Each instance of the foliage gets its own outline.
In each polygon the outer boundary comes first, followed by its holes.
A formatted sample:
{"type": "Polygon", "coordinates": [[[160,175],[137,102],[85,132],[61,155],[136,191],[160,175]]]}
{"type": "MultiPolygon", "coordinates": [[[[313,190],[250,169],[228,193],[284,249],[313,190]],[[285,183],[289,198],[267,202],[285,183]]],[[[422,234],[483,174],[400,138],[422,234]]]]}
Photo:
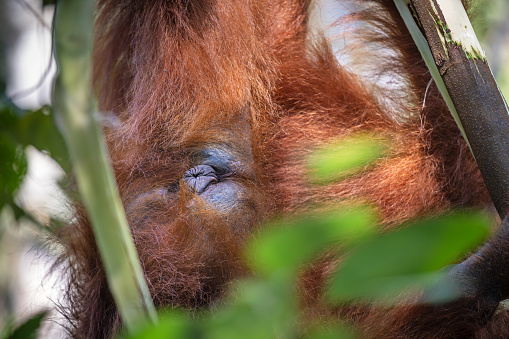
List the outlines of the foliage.
{"type": "Polygon", "coordinates": [[[488,56],[490,56],[490,66],[499,86],[501,91],[507,99],[509,95],[509,67],[507,67],[509,59],[508,47],[507,42],[509,38],[509,24],[507,20],[509,13],[509,2],[506,0],[478,0],[473,3],[474,7],[471,11],[473,15],[473,19],[472,23],[476,32],[482,43],[483,47],[486,51],[488,56]]]}
{"type": "Polygon", "coordinates": [[[5,95],[5,88],[0,88],[0,185],[1,189],[0,196],[0,211],[8,205],[13,211],[16,219],[24,216],[34,220],[18,206],[14,198],[27,172],[27,162],[25,148],[30,145],[54,158],[64,170],[69,171],[70,167],[67,158],[67,150],[60,134],[53,121],[50,107],[46,106],[34,111],[22,110],[12,103],[5,95]]]}
{"type": "MultiPolygon", "coordinates": [[[[486,225],[486,220],[482,215],[472,212],[464,212],[416,222],[399,230],[370,239],[355,248],[345,260],[333,278],[328,295],[329,299],[335,302],[341,301],[346,302],[353,300],[382,301],[386,302],[398,297],[405,290],[422,287],[439,281],[445,273],[441,268],[460,259],[462,255],[475,246],[488,235],[489,229],[486,225]]],[[[429,299],[430,302],[445,302],[455,297],[453,285],[447,292],[434,294],[435,299],[429,299]]]]}
{"type": "MultiPolygon", "coordinates": [[[[41,226],[36,218],[19,206],[16,200],[16,195],[27,172],[27,162],[26,147],[32,146],[56,160],[65,171],[70,171],[66,147],[51,115],[51,109],[48,105],[36,110],[24,110],[16,106],[5,94],[5,86],[0,82],[0,214],[5,209],[10,209],[17,222],[23,218],[31,221],[33,225],[39,226],[38,231],[50,231],[50,228],[41,226]]],[[[36,338],[41,323],[48,312],[44,311],[36,314],[22,324],[14,328],[14,320],[7,320],[0,332],[0,339],[23,339],[36,338]]],[[[12,225],[5,225],[0,232],[1,239],[6,227],[12,225]]]]}
{"type": "Polygon", "coordinates": [[[47,310],[34,315],[26,321],[14,329],[13,330],[10,324],[4,329],[3,333],[0,333],[0,339],[37,339],[37,332],[39,329],[44,318],[48,314],[47,310]]]}
{"type": "Polygon", "coordinates": [[[318,182],[327,182],[333,180],[338,180],[354,173],[362,169],[371,164],[378,158],[388,150],[389,141],[373,135],[362,134],[345,138],[331,145],[317,149],[308,160],[311,178],[318,182]]]}

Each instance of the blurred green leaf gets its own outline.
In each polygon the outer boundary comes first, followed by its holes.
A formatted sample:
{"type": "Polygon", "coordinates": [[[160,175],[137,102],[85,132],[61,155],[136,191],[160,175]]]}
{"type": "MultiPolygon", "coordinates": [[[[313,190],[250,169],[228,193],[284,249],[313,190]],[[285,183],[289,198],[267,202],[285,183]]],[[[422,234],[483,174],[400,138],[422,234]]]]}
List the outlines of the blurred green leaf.
{"type": "Polygon", "coordinates": [[[70,172],[70,167],[66,149],[63,139],[55,125],[50,114],[50,109],[47,105],[36,111],[29,111],[21,110],[10,101],[5,95],[5,93],[0,93],[0,186],[2,190],[0,193],[0,209],[4,206],[9,205],[13,208],[17,220],[21,217],[29,217],[14,201],[14,197],[27,172],[27,161],[25,151],[25,146],[32,145],[39,150],[47,153],[55,159],[65,171],[70,172]]]}
{"type": "Polygon", "coordinates": [[[233,288],[236,297],[231,299],[220,307],[214,310],[214,314],[207,313],[199,315],[194,320],[180,313],[173,313],[160,316],[158,324],[146,327],[131,335],[126,335],[124,339],[165,339],[169,338],[190,339],[200,338],[215,339],[236,339],[240,336],[244,339],[273,338],[291,338],[296,337],[295,321],[296,313],[294,305],[295,301],[295,293],[292,287],[293,279],[279,275],[266,280],[249,279],[235,282],[233,288]]]}
{"type": "Polygon", "coordinates": [[[352,339],[356,338],[355,334],[351,328],[347,325],[333,324],[325,328],[311,331],[306,338],[311,339],[352,339]]]}
{"type": "Polygon", "coordinates": [[[4,129],[6,121],[14,122],[18,119],[23,117],[27,112],[26,110],[23,110],[18,107],[6,96],[5,91],[5,86],[0,85],[0,129],[4,129]]]}
{"type": "Polygon", "coordinates": [[[2,190],[0,196],[0,208],[9,203],[20,185],[27,171],[27,161],[22,147],[18,145],[7,135],[0,130],[0,186],[2,190]]]}
{"type": "Polygon", "coordinates": [[[206,327],[207,332],[205,337],[209,339],[237,339],[240,335],[244,339],[273,338],[291,338],[296,337],[297,331],[295,327],[296,319],[294,280],[285,274],[276,274],[265,280],[254,279],[238,281],[233,289],[236,297],[231,304],[219,310],[206,327]]]}
{"type": "Polygon", "coordinates": [[[50,106],[44,106],[37,110],[33,111],[19,109],[9,98],[5,97],[5,93],[0,93],[0,131],[9,136],[13,141],[23,146],[32,145],[41,151],[45,151],[58,161],[64,170],[69,171],[69,166],[68,155],[63,138],[60,133],[53,119],[50,106]]]}
{"type": "Polygon", "coordinates": [[[8,339],[37,339],[37,332],[41,325],[43,318],[48,314],[47,310],[42,312],[38,313],[16,328],[10,336],[8,336],[8,339]]]}
{"type": "MultiPolygon", "coordinates": [[[[4,324],[2,329],[0,329],[0,339],[7,339],[9,335],[13,332],[14,322],[13,315],[8,312],[6,313],[8,314],[3,317],[5,319],[2,319],[4,324]]],[[[2,236],[1,231],[1,227],[0,229],[0,240],[2,236]]]]}
{"type": "Polygon", "coordinates": [[[0,190],[0,211],[6,205],[12,202],[15,193],[19,187],[27,171],[27,163],[23,147],[18,142],[13,132],[16,128],[18,117],[13,113],[14,109],[10,102],[5,100],[4,93],[0,93],[0,190]]]}
{"type": "Polygon", "coordinates": [[[15,133],[20,143],[26,146],[28,145],[32,145],[40,151],[47,152],[52,158],[56,160],[67,174],[70,170],[70,164],[67,151],[64,140],[55,124],[51,115],[50,116],[51,109],[49,106],[45,106],[40,109],[29,113],[19,120],[15,133]]]}
{"type": "Polygon", "coordinates": [[[56,0],[42,0],[42,3],[43,7],[50,5],[56,5],[56,0]]]}
{"type": "Polygon", "coordinates": [[[334,276],[328,294],[328,299],[333,302],[345,302],[362,299],[367,300],[376,299],[389,301],[400,295],[402,291],[417,287],[427,286],[437,281],[441,276],[438,270],[460,258],[469,250],[480,243],[489,233],[486,217],[479,213],[470,212],[468,213],[458,213],[418,222],[408,227],[373,238],[362,244],[348,256],[334,276]]]}
{"type": "Polygon", "coordinates": [[[256,269],[264,273],[271,273],[278,270],[284,270],[294,272],[303,264],[310,260],[333,244],[346,244],[373,234],[373,226],[376,220],[374,211],[367,206],[346,204],[339,209],[312,216],[302,217],[293,221],[282,222],[268,227],[258,234],[251,243],[247,245],[249,259],[256,269]]]}
{"type": "Polygon", "coordinates": [[[364,134],[356,134],[343,139],[338,142],[316,150],[307,160],[311,178],[319,182],[328,182],[333,180],[337,180],[356,173],[358,171],[363,169],[377,159],[383,156],[388,151],[389,141],[386,139],[377,138],[364,134]]]}
{"type": "Polygon", "coordinates": [[[155,325],[149,324],[131,334],[126,334],[120,337],[127,339],[160,339],[177,338],[181,339],[190,338],[200,338],[201,329],[195,325],[189,317],[181,313],[173,312],[172,313],[160,316],[159,322],[155,325]]]}

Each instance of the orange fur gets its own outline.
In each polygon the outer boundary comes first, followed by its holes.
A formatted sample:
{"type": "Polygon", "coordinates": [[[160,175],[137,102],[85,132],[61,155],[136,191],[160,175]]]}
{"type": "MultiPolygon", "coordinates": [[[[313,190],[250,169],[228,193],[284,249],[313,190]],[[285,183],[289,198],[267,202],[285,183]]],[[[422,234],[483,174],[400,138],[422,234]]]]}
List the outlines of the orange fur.
{"type": "MultiPolygon", "coordinates": [[[[377,207],[387,225],[457,206],[483,205],[489,202],[482,180],[465,143],[434,86],[426,93],[426,105],[421,109],[430,76],[397,13],[391,0],[366,1],[377,5],[357,14],[356,18],[370,23],[375,29],[367,39],[374,45],[381,44],[394,50],[397,57],[378,61],[382,70],[396,70],[408,82],[408,97],[398,102],[406,119],[394,119],[379,96],[385,94],[371,92],[357,77],[338,63],[326,42],[318,37],[311,43],[307,26],[309,2],[305,0],[175,0],[125,1],[99,0],[94,59],[94,74],[100,110],[114,112],[117,120],[107,132],[109,147],[123,201],[152,294],[157,305],[182,306],[191,310],[217,302],[231,280],[248,273],[241,259],[242,246],[252,229],[271,216],[294,213],[316,202],[333,203],[345,197],[356,197],[370,201],[377,207]],[[389,156],[374,167],[348,180],[325,187],[313,185],[306,180],[305,158],[314,147],[359,131],[389,137],[395,144],[389,156]],[[225,180],[235,188],[235,204],[216,209],[187,188],[182,178],[184,172],[198,163],[204,149],[222,149],[235,159],[225,180]]],[[[423,306],[408,306],[380,312],[363,307],[337,310],[322,309],[320,305],[320,285],[335,264],[324,258],[304,273],[300,286],[306,310],[356,320],[365,337],[460,337],[460,329],[469,334],[509,333],[506,313],[498,314],[491,323],[472,310],[468,300],[459,302],[455,309],[466,314],[461,322],[450,312],[429,311],[423,306]],[[425,332],[433,325],[436,332],[425,332]]],[[[69,287],[71,331],[74,337],[99,338],[111,336],[121,325],[105,279],[91,231],[85,216],[80,214],[67,243],[71,281],[69,287]]]]}

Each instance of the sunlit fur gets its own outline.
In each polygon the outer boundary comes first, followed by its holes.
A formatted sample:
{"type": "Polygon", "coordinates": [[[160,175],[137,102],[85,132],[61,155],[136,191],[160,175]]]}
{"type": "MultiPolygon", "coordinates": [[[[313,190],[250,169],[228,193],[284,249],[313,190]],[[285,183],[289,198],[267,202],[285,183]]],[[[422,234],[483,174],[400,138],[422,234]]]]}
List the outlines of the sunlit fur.
{"type": "MultiPolygon", "coordinates": [[[[373,24],[361,44],[383,45],[395,51],[394,57],[377,59],[378,70],[398,73],[407,83],[405,95],[391,91],[378,92],[338,63],[325,39],[311,35],[307,26],[309,2],[305,0],[100,0],[98,6],[94,60],[94,79],[101,112],[114,112],[113,122],[106,132],[118,184],[152,295],[157,306],[179,306],[192,310],[212,305],[222,297],[232,279],[249,273],[241,258],[242,246],[254,229],[270,217],[293,214],[319,204],[335,204],[348,197],[366,200],[376,206],[386,227],[426,214],[435,214],[455,206],[484,205],[489,201],[476,166],[464,141],[433,84],[426,90],[430,76],[403,24],[398,18],[392,0],[360,1],[375,4],[351,18],[373,24]],[[315,147],[359,131],[389,138],[393,146],[387,157],[357,176],[330,186],[313,185],[307,178],[306,158],[315,147]],[[221,206],[214,206],[188,188],[182,180],[185,171],[205,161],[221,159],[231,157],[224,175],[227,195],[221,206]],[[384,96],[394,101],[396,105],[384,106],[384,96]],[[394,107],[404,119],[394,119],[394,107]]],[[[445,338],[456,337],[509,337],[507,314],[503,311],[491,321],[483,312],[483,305],[475,300],[463,300],[445,307],[401,306],[389,310],[359,306],[346,309],[330,309],[321,305],[321,285],[335,265],[325,257],[305,271],[299,284],[303,310],[310,322],[320,319],[352,319],[365,337],[445,338]]],[[[67,241],[70,281],[68,292],[71,335],[78,338],[106,338],[122,326],[108,288],[89,224],[83,212],[78,212],[76,224],[69,227],[67,241]]]]}

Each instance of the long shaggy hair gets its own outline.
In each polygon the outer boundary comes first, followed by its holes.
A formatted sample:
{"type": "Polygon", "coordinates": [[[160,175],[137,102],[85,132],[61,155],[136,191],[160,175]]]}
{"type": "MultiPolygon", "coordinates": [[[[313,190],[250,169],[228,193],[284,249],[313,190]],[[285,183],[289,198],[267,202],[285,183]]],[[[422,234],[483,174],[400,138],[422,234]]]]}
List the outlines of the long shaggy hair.
{"type": "MultiPolygon", "coordinates": [[[[94,82],[101,110],[114,112],[116,123],[106,131],[110,153],[124,205],[151,292],[157,306],[178,306],[192,310],[212,304],[221,298],[232,279],[249,273],[242,261],[241,251],[246,238],[267,218],[295,213],[310,207],[310,203],[333,204],[350,197],[366,200],[377,207],[384,225],[390,226],[402,221],[447,210],[454,206],[480,206],[489,202],[481,177],[465,142],[434,85],[428,86],[431,77],[391,0],[357,1],[361,8],[350,17],[363,22],[370,32],[357,36],[372,47],[393,51],[378,61],[380,73],[386,71],[405,80],[405,94],[389,90],[381,93],[337,62],[327,39],[312,35],[308,26],[310,0],[144,0],[99,0],[95,33],[94,82]],[[389,138],[393,145],[387,157],[368,169],[344,181],[326,186],[313,185],[306,178],[305,160],[314,148],[358,132],[389,138]],[[213,204],[188,188],[182,179],[185,171],[209,159],[227,162],[218,175],[234,190],[213,204]]],[[[452,309],[437,310],[419,306],[405,306],[379,311],[369,308],[323,310],[320,305],[319,285],[335,265],[324,258],[304,273],[300,284],[305,307],[309,312],[356,320],[362,333],[368,337],[458,337],[476,335],[508,337],[507,321],[484,319],[479,306],[462,300],[452,309]],[[449,322],[455,312],[465,312],[464,322],[453,325],[449,322]]],[[[90,225],[84,212],[78,208],[76,222],[68,228],[65,240],[70,281],[67,294],[72,336],[78,338],[104,338],[112,336],[122,325],[108,288],[90,225]]],[[[496,316],[508,318],[505,312],[496,316]]]]}

